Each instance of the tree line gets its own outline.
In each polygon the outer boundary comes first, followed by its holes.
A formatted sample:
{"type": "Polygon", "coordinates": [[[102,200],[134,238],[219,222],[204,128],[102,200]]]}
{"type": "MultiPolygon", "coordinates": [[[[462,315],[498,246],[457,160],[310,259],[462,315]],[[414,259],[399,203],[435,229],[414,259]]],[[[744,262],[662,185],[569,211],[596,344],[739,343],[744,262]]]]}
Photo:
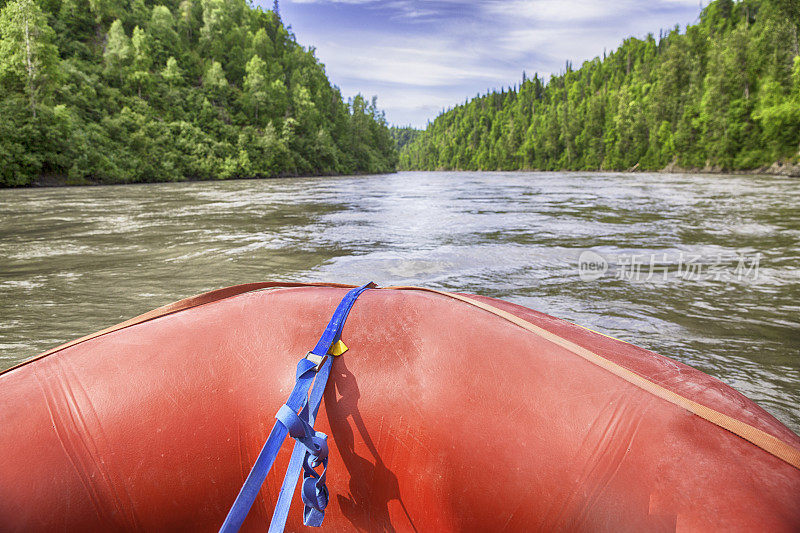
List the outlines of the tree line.
{"type": "Polygon", "coordinates": [[[798,162],[800,137],[800,61],[798,43],[800,4],[797,0],[715,0],[702,11],[696,24],[641,39],[629,38],[613,53],[587,61],[577,70],[568,62],[564,72],[545,81],[538,75],[528,78],[524,73],[520,86],[487,93],[443,113],[400,150],[400,169],[514,170],[519,169],[560,170],[699,168],[716,170],[755,169],[779,161],[798,162]]]}
{"type": "Polygon", "coordinates": [[[422,132],[418,129],[411,126],[405,126],[401,127],[393,126],[390,130],[391,135],[397,146],[398,150],[402,150],[407,145],[414,141],[422,132]]]}
{"type": "Polygon", "coordinates": [[[300,46],[275,12],[254,8],[245,0],[0,0],[0,186],[22,186],[48,180],[60,183],[118,183],[290,175],[394,171],[397,161],[397,148],[374,98],[370,101],[359,95],[344,103],[340,91],[330,83],[313,50],[300,46]]]}

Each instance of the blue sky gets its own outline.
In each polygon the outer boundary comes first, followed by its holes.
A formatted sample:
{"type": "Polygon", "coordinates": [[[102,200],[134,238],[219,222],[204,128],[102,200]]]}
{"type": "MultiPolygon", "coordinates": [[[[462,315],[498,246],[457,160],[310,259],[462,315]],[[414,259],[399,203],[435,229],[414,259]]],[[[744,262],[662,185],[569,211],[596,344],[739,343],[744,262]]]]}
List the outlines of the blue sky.
{"type": "MultiPolygon", "coordinates": [[[[697,0],[488,0],[473,2],[457,0],[282,0],[280,4],[282,18],[292,29],[301,45],[314,47],[329,76],[347,98],[359,92],[369,97],[376,95],[391,124],[423,127],[443,110],[490,89],[517,84],[522,72],[548,74],[563,71],[566,60],[571,60],[576,68],[586,60],[616,48],[625,37],[645,35],[696,21],[701,3],[697,0]]],[[[272,6],[272,0],[257,0],[266,9],[272,6]]]]}

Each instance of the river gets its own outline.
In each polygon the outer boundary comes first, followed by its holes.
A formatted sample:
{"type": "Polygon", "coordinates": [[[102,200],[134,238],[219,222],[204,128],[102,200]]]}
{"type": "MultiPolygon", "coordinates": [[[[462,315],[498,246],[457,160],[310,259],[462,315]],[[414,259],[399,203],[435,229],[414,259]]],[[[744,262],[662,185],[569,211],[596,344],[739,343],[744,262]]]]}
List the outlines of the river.
{"type": "Polygon", "coordinates": [[[800,421],[800,181],[789,178],[753,176],[586,173],[540,173],[405,172],[387,175],[35,189],[0,190],[0,370],[49,348],[177,299],[222,286],[261,280],[333,281],[353,283],[414,284],[503,298],[635,343],[703,370],[745,393],[798,433],[800,421]]]}

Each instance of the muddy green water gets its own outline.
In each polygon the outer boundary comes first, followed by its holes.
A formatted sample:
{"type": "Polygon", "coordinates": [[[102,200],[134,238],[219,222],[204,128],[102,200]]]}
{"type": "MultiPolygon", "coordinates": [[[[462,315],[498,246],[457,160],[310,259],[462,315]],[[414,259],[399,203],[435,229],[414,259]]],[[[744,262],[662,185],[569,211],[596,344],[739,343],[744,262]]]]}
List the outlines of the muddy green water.
{"type": "Polygon", "coordinates": [[[381,284],[415,284],[495,296],[552,314],[670,356],[712,374],[755,400],[798,433],[800,426],[800,181],[775,177],[556,173],[459,173],[441,172],[349,177],[48,189],[0,190],[0,370],[41,351],[177,299],[222,286],[258,280],[333,281],[359,283],[371,279],[381,284]]]}

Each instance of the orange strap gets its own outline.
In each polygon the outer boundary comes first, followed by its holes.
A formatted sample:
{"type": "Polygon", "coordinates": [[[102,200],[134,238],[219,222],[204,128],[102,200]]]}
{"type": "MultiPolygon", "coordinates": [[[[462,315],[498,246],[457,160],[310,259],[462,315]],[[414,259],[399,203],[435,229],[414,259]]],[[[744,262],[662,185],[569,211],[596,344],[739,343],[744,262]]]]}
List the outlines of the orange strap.
{"type": "Polygon", "coordinates": [[[416,290],[434,293],[458,300],[479,308],[511,322],[557,345],[610,372],[628,382],[656,396],[688,411],[746,440],[800,470],[800,451],[794,447],[776,437],[746,423],[701,404],[663,387],[587,349],[501,309],[462,295],[424,288],[407,286],[387,287],[387,289],[416,290]]]}
{"type": "MultiPolygon", "coordinates": [[[[557,345],[610,372],[628,382],[658,397],[684,409],[744,439],[800,470],[800,451],[776,437],[746,423],[691,400],[659,385],[587,349],[499,308],[459,294],[412,286],[392,286],[385,289],[425,291],[458,300],[498,316],[557,345]]],[[[323,283],[260,282],[238,285],[211,291],[163,306],[116,325],[56,347],[6,370],[2,374],[63,349],[112,332],[173,313],[249,292],[273,288],[317,287],[351,288],[355,285],[323,283]]]]}

